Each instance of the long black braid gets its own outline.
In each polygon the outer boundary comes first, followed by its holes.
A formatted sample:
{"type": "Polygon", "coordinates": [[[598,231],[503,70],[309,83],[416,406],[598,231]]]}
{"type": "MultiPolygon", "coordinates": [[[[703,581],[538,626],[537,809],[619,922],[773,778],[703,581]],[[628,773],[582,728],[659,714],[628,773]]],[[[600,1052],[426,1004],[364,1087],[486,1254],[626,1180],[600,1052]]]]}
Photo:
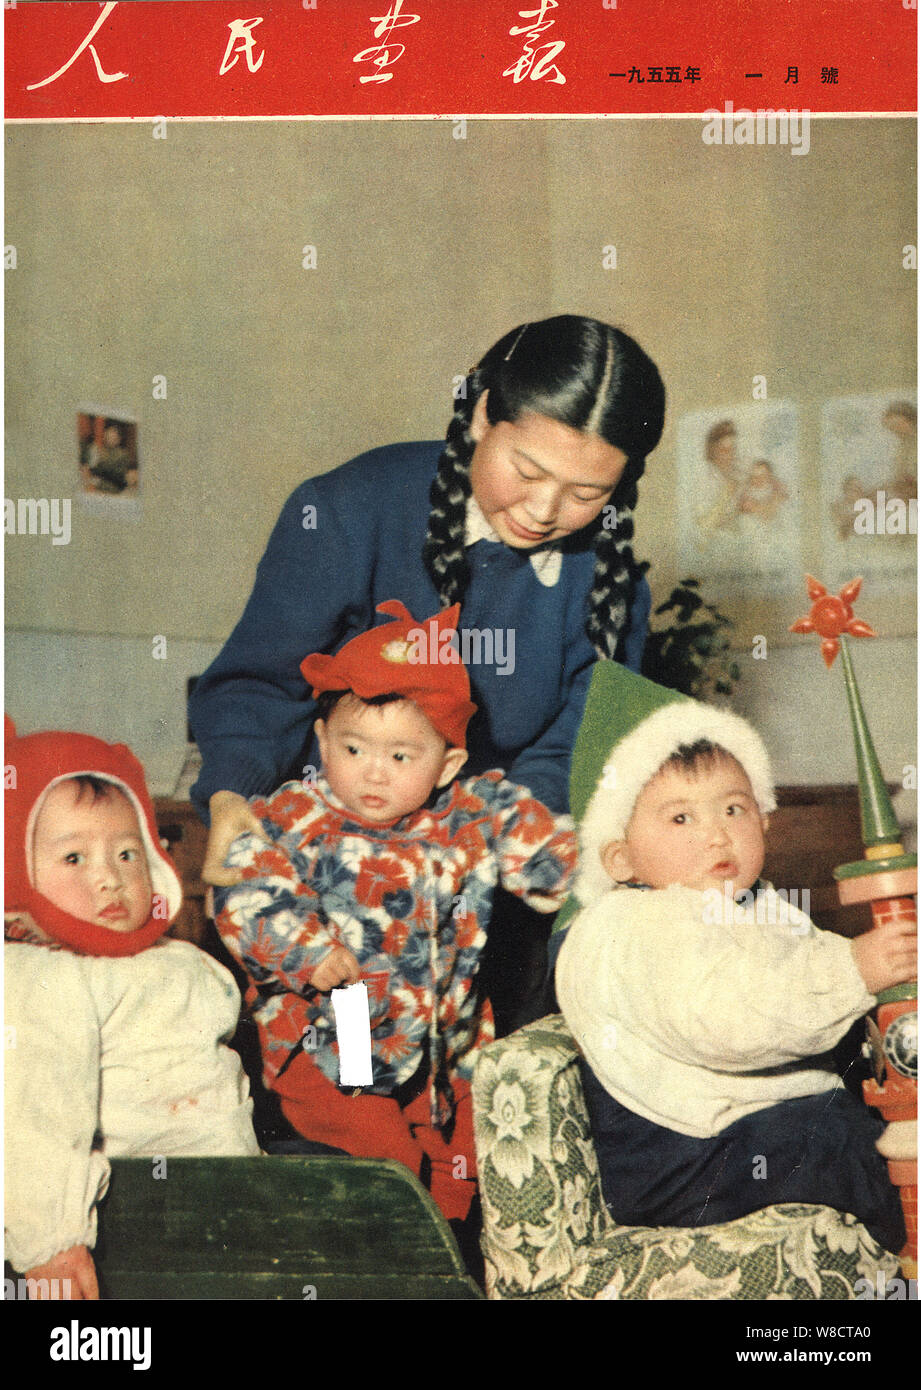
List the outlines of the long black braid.
{"type": "Polygon", "coordinates": [[[595,562],[585,632],[600,657],[615,657],[619,652],[634,586],[649,565],[636,563],[632,550],[633,516],[646,457],[662,435],[665,395],[657,368],[635,341],[619,330],[593,319],[561,316],[516,327],[489,350],[461,388],[430,493],[431,513],[422,558],[445,607],[462,600],[470,576],[464,546],[467,501],[471,493],[470,466],[475,446],[470,426],[478,398],[488,389],[486,407],[489,424],[516,420],[527,411],[594,434],[628,454],[625,471],[594,525],[595,562]]]}
{"type": "Polygon", "coordinates": [[[446,436],[446,441],[430,491],[431,510],[427,535],[423,550],[423,560],[445,608],[462,600],[469,578],[469,567],[464,546],[467,501],[471,493],[470,467],[475,445],[470,429],[475,401],[482,389],[472,390],[477,377],[475,372],[466,378],[463,388],[466,396],[458,399],[446,436]]]}

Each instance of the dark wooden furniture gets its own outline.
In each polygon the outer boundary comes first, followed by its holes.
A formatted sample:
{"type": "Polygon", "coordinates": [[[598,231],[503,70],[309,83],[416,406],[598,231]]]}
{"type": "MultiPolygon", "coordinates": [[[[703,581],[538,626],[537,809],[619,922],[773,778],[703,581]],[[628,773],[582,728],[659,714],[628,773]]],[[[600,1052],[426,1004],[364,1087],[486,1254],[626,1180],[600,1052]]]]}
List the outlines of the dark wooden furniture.
{"type": "Polygon", "coordinates": [[[803,908],[818,926],[849,937],[857,935],[872,925],[869,906],[841,907],[832,870],[836,865],[863,858],[857,785],[840,785],[783,787],[777,789],[778,808],[771,816],[767,839],[767,858],[763,875],[776,887],[791,894],[790,900],[803,908]],[[800,898],[804,889],[809,892],[809,907],[800,898]],[[792,897],[793,890],[801,894],[799,899],[792,897]]]}
{"type": "Polygon", "coordinates": [[[154,806],[161,838],[173,859],[182,881],[184,896],[183,905],[177,919],[170,929],[169,935],[203,945],[208,921],[205,911],[206,886],[200,878],[208,832],[191,802],[165,798],[155,798],[154,806]]]}

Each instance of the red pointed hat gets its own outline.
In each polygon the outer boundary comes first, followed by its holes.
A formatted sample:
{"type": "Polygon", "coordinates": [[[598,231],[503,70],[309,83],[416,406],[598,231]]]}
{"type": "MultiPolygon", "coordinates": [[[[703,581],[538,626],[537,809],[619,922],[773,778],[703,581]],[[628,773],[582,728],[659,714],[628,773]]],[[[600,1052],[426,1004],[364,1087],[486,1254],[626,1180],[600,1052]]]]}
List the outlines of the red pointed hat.
{"type": "Polygon", "coordinates": [[[132,956],[152,945],[166,930],[179,911],[182,899],[181,882],[170,857],[161,847],[155,817],[142,766],[126,746],[109,744],[86,734],[60,732],[44,732],[18,737],[11,719],[4,717],[5,912],[28,914],[44,933],[78,953],[103,956],[132,956]],[[91,775],[116,786],[133,806],[146,852],[153,891],[149,920],[132,932],[118,932],[74,917],[34,889],[32,846],[36,820],[45,796],[58,782],[81,775],[91,775]]]}
{"type": "Polygon", "coordinates": [[[460,604],[441,611],[423,623],[417,622],[399,600],[388,600],[375,609],[396,619],[393,623],[376,626],[352,639],[333,655],[314,653],[304,659],[300,668],[315,697],[325,691],[350,691],[364,700],[385,694],[397,694],[416,704],[451,747],[464,747],[468,721],[477,708],[470,700],[469,678],[452,635],[456,633],[460,604]]]}

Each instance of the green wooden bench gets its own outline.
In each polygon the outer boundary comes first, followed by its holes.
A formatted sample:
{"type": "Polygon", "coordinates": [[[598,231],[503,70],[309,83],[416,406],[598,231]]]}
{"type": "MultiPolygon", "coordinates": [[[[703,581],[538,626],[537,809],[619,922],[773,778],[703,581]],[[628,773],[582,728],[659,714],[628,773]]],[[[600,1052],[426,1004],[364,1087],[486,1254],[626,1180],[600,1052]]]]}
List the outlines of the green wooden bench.
{"type": "Polygon", "coordinates": [[[483,1299],[483,1293],[468,1275],[451,1230],[427,1191],[409,1170],[397,1162],[342,1157],[265,1156],[249,1158],[178,1158],[154,1159],[113,1159],[110,1189],[100,1208],[96,1260],[102,1298],[117,1300],[438,1300],[483,1299]]]}

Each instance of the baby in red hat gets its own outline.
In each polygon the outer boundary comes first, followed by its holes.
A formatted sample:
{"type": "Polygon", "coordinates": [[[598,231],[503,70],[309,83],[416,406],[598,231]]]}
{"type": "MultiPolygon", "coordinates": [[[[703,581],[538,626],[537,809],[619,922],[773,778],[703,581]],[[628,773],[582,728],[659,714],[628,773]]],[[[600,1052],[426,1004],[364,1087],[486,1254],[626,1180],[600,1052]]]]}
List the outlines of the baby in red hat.
{"type": "Polygon", "coordinates": [[[324,768],[251,803],[266,838],[247,833],[235,841],[225,862],[244,871],[244,882],[216,892],[217,924],[225,943],[249,975],[247,999],[260,1028],[266,1084],[279,1095],[284,1115],[298,1135],[361,1156],[398,1159],[424,1178],[448,1219],[464,1221],[475,1191],[475,1169],[469,1085],[476,1050],[494,1037],[491,1007],[477,990],[477,973],[495,889],[500,882],[540,911],[553,912],[565,898],[575,865],[576,846],[570,817],[557,816],[497,771],[460,781],[467,722],[475,710],[455,638],[459,604],[420,624],[395,600],[378,608],[396,619],[357,636],[334,655],[309,655],[300,666],[318,701],[317,730],[324,768]],[[335,1019],[329,991],[361,979],[369,989],[372,1084],[341,1088],[335,1019]]]}
{"type": "Polygon", "coordinates": [[[8,1037],[5,1071],[5,1166],[7,1259],[30,1279],[48,1281],[51,1295],[83,1299],[99,1297],[93,1259],[97,1205],[107,1189],[111,1156],[258,1154],[249,1088],[237,1054],[224,1044],[236,1028],[240,996],[230,972],[192,944],[163,937],[181,905],[181,883],[161,845],[142,767],[127,748],[80,734],[39,733],[19,738],[7,719],[5,749],[5,1015],[8,1037]]]}

